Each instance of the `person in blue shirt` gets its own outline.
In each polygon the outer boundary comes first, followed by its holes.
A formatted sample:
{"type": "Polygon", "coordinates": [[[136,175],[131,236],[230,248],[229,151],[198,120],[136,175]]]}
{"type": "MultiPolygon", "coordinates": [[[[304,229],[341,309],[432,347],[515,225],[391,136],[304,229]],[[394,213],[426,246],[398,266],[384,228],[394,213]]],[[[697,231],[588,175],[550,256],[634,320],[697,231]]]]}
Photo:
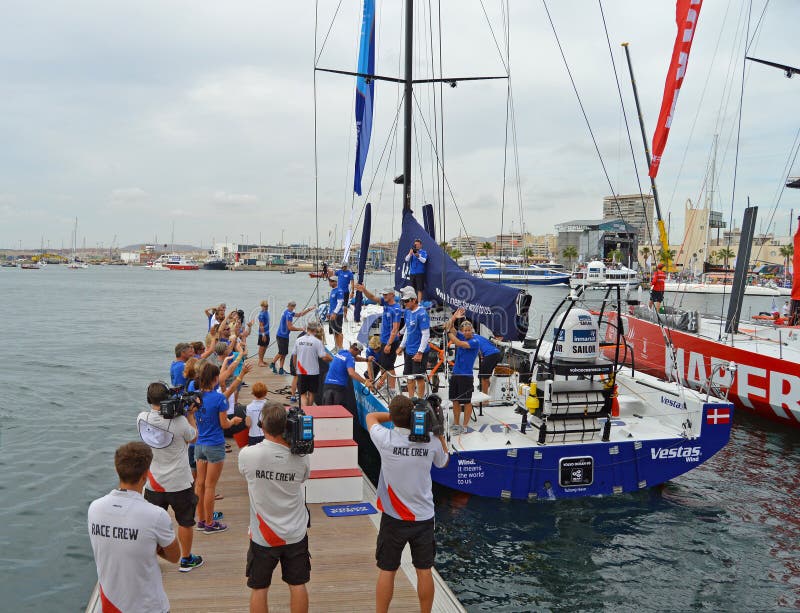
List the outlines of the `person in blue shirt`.
{"type": "Polygon", "coordinates": [[[344,318],[344,310],[346,303],[345,293],[340,284],[337,284],[337,280],[331,277],[328,281],[331,288],[328,313],[329,331],[334,337],[335,341],[335,351],[342,349],[343,338],[342,331],[342,326],[344,318]]]}
{"type": "Polygon", "coordinates": [[[452,402],[453,410],[453,434],[460,434],[466,430],[472,414],[472,394],[474,387],[473,367],[479,351],[480,345],[474,331],[472,323],[467,320],[462,320],[457,333],[454,327],[456,320],[464,318],[465,312],[464,308],[458,308],[446,325],[449,339],[456,347],[454,364],[449,385],[449,398],[452,402]],[[462,404],[464,409],[463,425],[459,424],[461,416],[462,404]]]}
{"type": "Polygon", "coordinates": [[[379,389],[382,385],[385,377],[389,376],[389,388],[394,390],[396,385],[394,368],[400,339],[399,329],[402,318],[402,310],[395,300],[395,292],[393,287],[387,287],[381,290],[381,298],[371,292],[362,284],[356,283],[355,287],[357,291],[361,291],[368,299],[381,304],[383,311],[381,318],[380,339],[382,345],[377,362],[382,372],[376,384],[379,389]]]}
{"type": "Polygon", "coordinates": [[[422,239],[416,238],[404,261],[409,262],[409,276],[412,286],[417,293],[417,301],[421,304],[423,297],[423,293],[425,288],[426,274],[426,263],[428,255],[426,251],[422,248],[422,239]]]}
{"type": "Polygon", "coordinates": [[[397,355],[404,354],[404,375],[410,375],[408,383],[408,392],[411,397],[424,397],[426,380],[428,344],[430,336],[430,321],[427,311],[419,305],[417,294],[411,286],[402,287],[400,298],[404,308],[405,333],[397,350],[397,355]]]}
{"type": "Polygon", "coordinates": [[[337,279],[337,286],[343,291],[344,297],[344,306],[343,313],[346,318],[349,303],[349,300],[351,295],[354,283],[354,274],[349,269],[348,261],[342,261],[341,268],[334,273],[337,279]]]}
{"type": "Polygon", "coordinates": [[[192,358],[194,354],[194,348],[188,343],[178,343],[175,347],[175,356],[176,360],[172,362],[170,369],[170,374],[172,387],[183,387],[187,383],[183,373],[185,365],[188,359],[192,358]]]}
{"type": "Polygon", "coordinates": [[[316,304],[302,311],[298,314],[295,313],[296,301],[290,301],[282,314],[278,328],[276,332],[276,339],[278,346],[278,351],[270,365],[273,373],[283,375],[289,374],[284,369],[285,359],[289,352],[289,339],[291,331],[303,331],[303,327],[297,327],[293,325],[293,321],[296,316],[301,317],[316,308],[316,304]],[[276,362],[280,363],[279,370],[276,369],[276,362]]]}
{"type": "Polygon", "coordinates": [[[268,300],[262,300],[260,304],[261,310],[257,316],[258,324],[258,339],[257,343],[258,347],[258,366],[262,367],[267,365],[264,361],[264,357],[266,350],[270,343],[270,317],[268,309],[268,300]]]}
{"type": "Polygon", "coordinates": [[[354,341],[348,349],[342,349],[335,355],[330,363],[323,388],[322,405],[339,405],[346,406],[346,389],[349,378],[359,381],[369,388],[374,389],[374,383],[355,372],[355,361],[367,361],[367,357],[363,359],[360,355],[363,350],[363,344],[354,341]]]}

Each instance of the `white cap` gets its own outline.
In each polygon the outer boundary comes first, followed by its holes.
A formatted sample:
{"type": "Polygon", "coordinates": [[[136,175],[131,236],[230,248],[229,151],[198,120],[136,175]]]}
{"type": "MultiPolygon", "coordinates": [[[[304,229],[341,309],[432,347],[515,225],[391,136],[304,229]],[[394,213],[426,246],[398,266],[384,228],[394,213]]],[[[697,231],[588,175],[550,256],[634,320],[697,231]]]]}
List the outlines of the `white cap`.
{"type": "Polygon", "coordinates": [[[417,299],[417,294],[413,287],[409,286],[404,286],[400,291],[400,300],[417,299]]]}
{"type": "Polygon", "coordinates": [[[364,348],[363,344],[357,341],[355,341],[350,344],[351,349],[352,348],[356,348],[360,354],[362,352],[364,348]]]}
{"type": "Polygon", "coordinates": [[[381,295],[394,294],[395,292],[394,288],[390,286],[387,286],[381,290],[381,295]]]}

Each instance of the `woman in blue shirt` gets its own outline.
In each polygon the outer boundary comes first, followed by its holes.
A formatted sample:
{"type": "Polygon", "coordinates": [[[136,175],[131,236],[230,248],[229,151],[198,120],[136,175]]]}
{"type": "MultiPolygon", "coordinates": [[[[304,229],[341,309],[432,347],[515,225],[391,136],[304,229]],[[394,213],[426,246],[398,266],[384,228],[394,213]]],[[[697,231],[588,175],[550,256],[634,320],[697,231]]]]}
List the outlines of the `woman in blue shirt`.
{"type": "Polygon", "coordinates": [[[197,511],[198,520],[197,528],[207,533],[221,532],[227,529],[227,525],[213,519],[214,511],[215,489],[223,468],[226,453],[223,430],[242,422],[242,417],[227,418],[228,398],[241,384],[244,376],[250,369],[248,364],[230,386],[222,393],[218,391],[220,368],[214,364],[206,363],[203,367],[197,380],[199,389],[202,393],[202,404],[196,415],[198,430],[198,436],[195,446],[195,459],[197,467],[197,476],[195,482],[195,492],[198,498],[197,511]]]}
{"type": "Polygon", "coordinates": [[[474,381],[473,368],[480,346],[475,334],[472,323],[467,320],[462,321],[457,332],[453,329],[455,321],[465,316],[465,310],[460,307],[447,323],[447,327],[449,339],[456,347],[455,359],[449,386],[449,398],[452,402],[453,408],[453,434],[460,434],[465,431],[472,415],[472,404],[471,400],[474,387],[474,381]],[[464,407],[464,417],[463,426],[459,424],[462,403],[464,407]]]}

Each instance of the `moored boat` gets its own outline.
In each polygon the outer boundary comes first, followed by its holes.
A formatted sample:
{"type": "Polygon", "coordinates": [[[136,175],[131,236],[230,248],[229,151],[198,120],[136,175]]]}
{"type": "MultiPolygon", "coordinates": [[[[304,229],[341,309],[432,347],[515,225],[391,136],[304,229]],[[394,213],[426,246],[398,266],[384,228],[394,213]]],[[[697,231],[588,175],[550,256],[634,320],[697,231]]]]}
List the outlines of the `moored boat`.
{"type": "Polygon", "coordinates": [[[617,285],[631,289],[637,289],[641,283],[641,276],[638,271],[621,265],[608,267],[601,261],[592,261],[574,271],[570,280],[570,286],[574,288],[582,286],[593,289],[600,289],[617,285]]]}
{"type": "Polygon", "coordinates": [[[207,257],[202,266],[204,270],[227,270],[228,266],[228,262],[222,254],[215,250],[210,250],[207,257]]]}

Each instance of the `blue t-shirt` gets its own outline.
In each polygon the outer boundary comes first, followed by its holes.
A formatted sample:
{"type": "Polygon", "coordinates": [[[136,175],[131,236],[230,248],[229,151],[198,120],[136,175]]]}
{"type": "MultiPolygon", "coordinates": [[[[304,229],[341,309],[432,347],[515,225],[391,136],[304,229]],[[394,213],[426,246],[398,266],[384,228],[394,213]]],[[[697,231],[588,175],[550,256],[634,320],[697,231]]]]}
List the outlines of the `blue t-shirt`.
{"type": "MultiPolygon", "coordinates": [[[[258,314],[258,320],[263,326],[263,330],[264,330],[263,334],[269,336],[270,332],[270,317],[268,311],[264,310],[258,314]]],[[[258,333],[261,334],[261,332],[258,333]]]]}
{"type": "Polygon", "coordinates": [[[365,354],[365,356],[368,360],[372,356],[376,362],[378,361],[380,356],[379,353],[374,350],[370,347],[367,347],[365,354]]]}
{"type": "Polygon", "coordinates": [[[346,386],[350,376],[348,372],[348,368],[355,368],[355,359],[348,349],[341,349],[338,354],[334,356],[329,366],[328,372],[324,383],[336,385],[346,386]]]}
{"type": "Polygon", "coordinates": [[[456,336],[460,341],[464,341],[469,344],[469,348],[456,347],[455,357],[452,375],[467,375],[472,376],[473,372],[473,368],[479,349],[480,345],[477,334],[467,341],[462,333],[458,332],[456,336]]]}
{"type": "Polygon", "coordinates": [[[493,343],[484,337],[476,334],[473,338],[478,340],[479,346],[479,350],[481,354],[484,358],[496,354],[500,352],[500,351],[493,343]]]}
{"type": "Polygon", "coordinates": [[[197,391],[196,383],[194,379],[190,381],[186,387],[186,391],[190,392],[194,392],[197,391]]]}
{"type": "Polygon", "coordinates": [[[329,305],[329,313],[330,315],[342,313],[344,304],[344,295],[345,291],[340,284],[338,287],[332,289],[330,294],[329,305]],[[342,301],[342,305],[340,306],[338,311],[336,310],[338,305],[339,301],[342,301]]]}
{"type": "Polygon", "coordinates": [[[171,383],[173,387],[185,386],[186,380],[183,374],[185,363],[181,361],[175,360],[171,365],[170,369],[171,383]]]}
{"type": "Polygon", "coordinates": [[[278,329],[276,333],[276,336],[284,338],[289,338],[290,334],[290,331],[288,327],[288,324],[293,321],[295,315],[293,311],[287,308],[282,315],[278,329]]]}
{"type": "Polygon", "coordinates": [[[409,274],[413,275],[416,274],[425,274],[425,262],[421,261],[418,258],[420,257],[426,260],[427,258],[427,253],[424,249],[420,249],[417,254],[414,254],[411,256],[409,268],[409,274]]]}
{"type": "Polygon", "coordinates": [[[383,344],[388,342],[394,323],[400,322],[402,315],[402,310],[399,304],[395,303],[390,305],[381,297],[381,304],[383,307],[383,312],[381,322],[380,335],[380,339],[383,344]]]}
{"type": "Polygon", "coordinates": [[[353,273],[349,270],[340,269],[336,271],[336,275],[338,280],[337,286],[343,290],[346,293],[350,291],[350,284],[354,277],[353,273]]]}
{"type": "Polygon", "coordinates": [[[425,308],[419,306],[415,312],[408,309],[404,311],[406,343],[404,352],[408,355],[413,355],[420,351],[426,353],[430,350],[427,345],[422,348],[420,346],[422,338],[422,330],[430,330],[430,323],[428,314],[425,308]]]}
{"type": "Polygon", "coordinates": [[[198,436],[196,444],[201,445],[224,445],[224,436],[219,417],[219,413],[227,413],[228,409],[228,401],[223,394],[215,391],[203,392],[202,404],[196,413],[196,418],[198,429],[198,436]]]}

